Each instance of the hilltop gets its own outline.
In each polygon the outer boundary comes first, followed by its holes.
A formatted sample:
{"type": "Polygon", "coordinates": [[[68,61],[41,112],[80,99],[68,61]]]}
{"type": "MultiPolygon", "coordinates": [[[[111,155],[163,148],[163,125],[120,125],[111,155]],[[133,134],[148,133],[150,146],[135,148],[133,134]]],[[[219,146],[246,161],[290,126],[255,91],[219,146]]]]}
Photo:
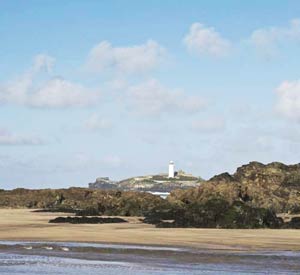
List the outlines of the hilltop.
{"type": "Polygon", "coordinates": [[[140,191],[163,192],[170,192],[177,189],[187,189],[200,186],[199,185],[205,181],[201,178],[192,175],[180,170],[176,174],[174,178],[169,178],[167,174],[152,175],[135,177],[130,178],[116,182],[110,180],[106,177],[97,179],[96,182],[89,184],[89,188],[100,189],[116,189],[124,191],[140,191]]]}

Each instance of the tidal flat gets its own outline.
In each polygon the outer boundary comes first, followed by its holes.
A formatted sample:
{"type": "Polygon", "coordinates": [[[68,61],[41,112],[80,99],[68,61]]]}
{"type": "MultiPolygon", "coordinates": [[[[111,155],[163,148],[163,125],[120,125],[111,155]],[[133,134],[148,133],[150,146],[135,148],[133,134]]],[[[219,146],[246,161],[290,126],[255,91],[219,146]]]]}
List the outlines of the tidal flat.
{"type": "Polygon", "coordinates": [[[228,274],[232,273],[245,274],[295,274],[299,272],[300,268],[300,252],[274,251],[259,251],[254,252],[246,251],[218,250],[204,250],[193,248],[189,248],[162,246],[126,245],[121,245],[94,243],[52,242],[33,242],[11,241],[0,241],[0,274],[6,274],[101,274],[203,274],[228,274]]]}

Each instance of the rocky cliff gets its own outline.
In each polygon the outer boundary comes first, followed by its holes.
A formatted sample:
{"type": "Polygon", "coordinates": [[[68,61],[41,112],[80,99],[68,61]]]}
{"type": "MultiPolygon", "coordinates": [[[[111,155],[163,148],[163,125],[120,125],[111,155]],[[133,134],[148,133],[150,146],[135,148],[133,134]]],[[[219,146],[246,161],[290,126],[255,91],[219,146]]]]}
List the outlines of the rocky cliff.
{"type": "Polygon", "coordinates": [[[224,173],[213,177],[196,188],[184,191],[178,190],[173,191],[168,198],[169,201],[180,201],[188,203],[196,201],[199,202],[205,202],[212,198],[222,198],[231,204],[235,201],[241,201],[252,207],[259,207],[273,210],[277,213],[284,212],[290,212],[294,213],[300,211],[300,164],[292,165],[286,165],[281,163],[275,162],[265,165],[258,162],[250,162],[249,164],[239,167],[234,174],[224,173]]]}

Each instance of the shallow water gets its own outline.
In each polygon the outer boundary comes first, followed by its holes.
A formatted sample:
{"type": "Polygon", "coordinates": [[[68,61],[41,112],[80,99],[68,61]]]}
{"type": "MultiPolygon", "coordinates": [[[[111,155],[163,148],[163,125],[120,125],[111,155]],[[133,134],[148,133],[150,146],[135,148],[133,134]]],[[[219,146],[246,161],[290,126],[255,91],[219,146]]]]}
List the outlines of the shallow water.
{"type": "Polygon", "coordinates": [[[149,246],[127,245],[117,245],[89,243],[44,242],[0,242],[0,274],[26,274],[62,274],[66,275],[71,274],[120,274],[124,275],[135,274],[241,274],[300,274],[300,252],[281,251],[277,252],[267,251],[252,252],[238,251],[203,250],[184,248],[149,246]],[[63,251],[62,248],[68,248],[70,251],[63,251]],[[52,250],[45,249],[51,247],[52,250]]]}

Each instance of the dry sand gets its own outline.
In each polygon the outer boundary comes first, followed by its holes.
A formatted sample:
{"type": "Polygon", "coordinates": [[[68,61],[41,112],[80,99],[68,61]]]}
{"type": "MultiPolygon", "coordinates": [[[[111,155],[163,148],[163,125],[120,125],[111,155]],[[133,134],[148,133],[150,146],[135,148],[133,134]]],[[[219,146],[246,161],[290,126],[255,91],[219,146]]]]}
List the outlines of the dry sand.
{"type": "Polygon", "coordinates": [[[48,224],[49,219],[59,216],[68,216],[64,213],[38,213],[28,209],[0,209],[0,240],[46,241],[96,242],[109,243],[137,244],[158,245],[183,246],[207,249],[259,250],[263,249],[276,250],[300,250],[300,230],[291,230],[257,229],[253,230],[219,229],[158,229],[151,225],[140,223],[139,218],[131,217],[125,217],[130,223],[110,224],[48,224]]]}

